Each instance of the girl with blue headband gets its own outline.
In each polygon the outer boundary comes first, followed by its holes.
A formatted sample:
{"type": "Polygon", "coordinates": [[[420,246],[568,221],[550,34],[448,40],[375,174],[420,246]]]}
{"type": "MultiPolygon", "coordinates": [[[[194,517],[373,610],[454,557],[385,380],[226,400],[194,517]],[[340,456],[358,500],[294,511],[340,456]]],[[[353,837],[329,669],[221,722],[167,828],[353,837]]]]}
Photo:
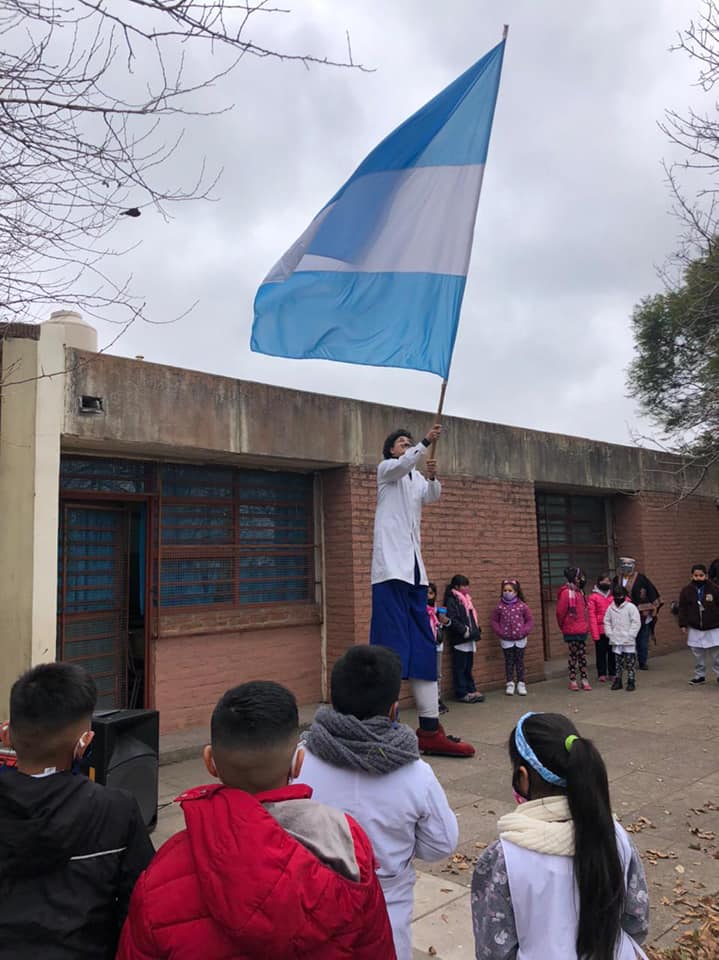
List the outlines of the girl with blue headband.
{"type": "Polygon", "coordinates": [[[482,851],[472,878],[472,912],[477,960],[636,960],[646,956],[639,945],[648,934],[649,904],[646,881],[640,858],[624,829],[612,818],[607,774],[603,759],[592,742],[581,737],[571,720],[560,714],[525,713],[509,737],[509,753],[512,766],[512,789],[519,808],[498,821],[500,839],[482,851]]]}

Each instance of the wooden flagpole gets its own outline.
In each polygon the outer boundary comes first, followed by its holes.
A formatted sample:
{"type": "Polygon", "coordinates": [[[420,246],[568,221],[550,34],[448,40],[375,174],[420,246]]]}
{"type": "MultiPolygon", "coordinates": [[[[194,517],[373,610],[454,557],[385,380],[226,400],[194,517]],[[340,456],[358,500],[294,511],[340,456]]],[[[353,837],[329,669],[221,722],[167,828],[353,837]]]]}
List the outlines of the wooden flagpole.
{"type": "MultiPolygon", "coordinates": [[[[447,378],[443,379],[440,390],[440,394],[437,413],[434,423],[440,425],[442,416],[445,397],[448,384],[448,380],[449,372],[447,378]]],[[[428,459],[434,459],[437,441],[433,440],[430,446],[428,454],[428,459]]],[[[502,40],[506,40],[508,35],[509,25],[505,24],[503,27],[502,40]]]]}

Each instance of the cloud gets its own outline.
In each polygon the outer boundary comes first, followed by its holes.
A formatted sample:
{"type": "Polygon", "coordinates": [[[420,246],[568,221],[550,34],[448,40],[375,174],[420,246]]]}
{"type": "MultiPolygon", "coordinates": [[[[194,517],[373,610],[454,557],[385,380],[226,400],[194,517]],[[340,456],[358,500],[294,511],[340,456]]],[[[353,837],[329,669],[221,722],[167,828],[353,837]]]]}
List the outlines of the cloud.
{"type": "MultiPolygon", "coordinates": [[[[178,205],[169,224],[149,210],[141,217],[143,244],[122,261],[155,320],[169,320],[197,300],[196,311],[170,327],[132,327],[113,350],[235,377],[431,410],[440,389],[437,379],[426,374],[258,356],[248,351],[254,294],[264,275],[379,140],[497,42],[504,22],[511,24],[501,90],[479,212],[472,262],[446,405],[447,413],[628,443],[631,429],[647,430],[626,395],[625,369],[632,356],[630,317],[634,303],[661,287],[655,269],[672,250],[677,233],[659,161],[670,152],[657,124],[665,108],[702,103],[691,63],[667,47],[695,13],[695,0],[638,0],[622,8],[607,0],[573,12],[560,0],[438,4],[424,0],[366,1],[361,4],[312,2],[287,17],[266,15],[258,35],[274,47],[341,57],[346,53],[344,29],[350,29],[354,58],[376,68],[372,74],[247,58],[206,104],[234,102],[233,111],[196,122],[167,173],[191,176],[205,155],[212,166],[224,168],[216,202],[178,205]]],[[[123,236],[132,237],[133,222],[123,224],[123,236]]]]}

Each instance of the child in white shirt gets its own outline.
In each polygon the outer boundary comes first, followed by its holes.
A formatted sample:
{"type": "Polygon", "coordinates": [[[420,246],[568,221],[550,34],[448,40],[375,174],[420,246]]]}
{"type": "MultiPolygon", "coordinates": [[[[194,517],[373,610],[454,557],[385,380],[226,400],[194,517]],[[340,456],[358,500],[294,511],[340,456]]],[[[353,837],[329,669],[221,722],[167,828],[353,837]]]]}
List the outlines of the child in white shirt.
{"type": "Polygon", "coordinates": [[[614,690],[622,689],[624,668],[627,670],[627,691],[635,691],[636,638],[642,625],[639,611],[629,598],[626,588],[617,583],[613,588],[613,601],[607,609],[604,618],[604,632],[608,639],[615,656],[616,666],[616,677],[610,689],[614,690]]]}
{"type": "Polygon", "coordinates": [[[304,739],[305,757],[301,780],[313,788],[313,799],[335,807],[354,817],[370,838],[379,864],[377,871],[387,905],[398,960],[412,960],[411,929],[415,872],[411,863],[414,857],[429,861],[441,860],[454,852],[458,841],[458,824],[444,792],[431,767],[419,755],[416,735],[411,728],[396,721],[401,679],[401,663],[395,652],[380,646],[359,645],[348,650],[334,666],[331,678],[332,707],[321,707],[304,739]]]}

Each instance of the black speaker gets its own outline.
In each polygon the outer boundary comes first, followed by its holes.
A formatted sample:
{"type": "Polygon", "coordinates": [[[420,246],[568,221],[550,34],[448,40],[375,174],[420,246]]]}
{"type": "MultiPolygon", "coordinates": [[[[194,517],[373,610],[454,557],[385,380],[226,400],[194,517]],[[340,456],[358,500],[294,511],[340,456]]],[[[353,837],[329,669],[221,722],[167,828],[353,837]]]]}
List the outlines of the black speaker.
{"type": "Polygon", "coordinates": [[[83,764],[90,779],[109,787],[124,789],[132,794],[137,800],[145,824],[151,831],[157,823],[159,770],[159,714],[157,710],[136,709],[99,711],[94,714],[92,726],[95,735],[83,764]]]}

